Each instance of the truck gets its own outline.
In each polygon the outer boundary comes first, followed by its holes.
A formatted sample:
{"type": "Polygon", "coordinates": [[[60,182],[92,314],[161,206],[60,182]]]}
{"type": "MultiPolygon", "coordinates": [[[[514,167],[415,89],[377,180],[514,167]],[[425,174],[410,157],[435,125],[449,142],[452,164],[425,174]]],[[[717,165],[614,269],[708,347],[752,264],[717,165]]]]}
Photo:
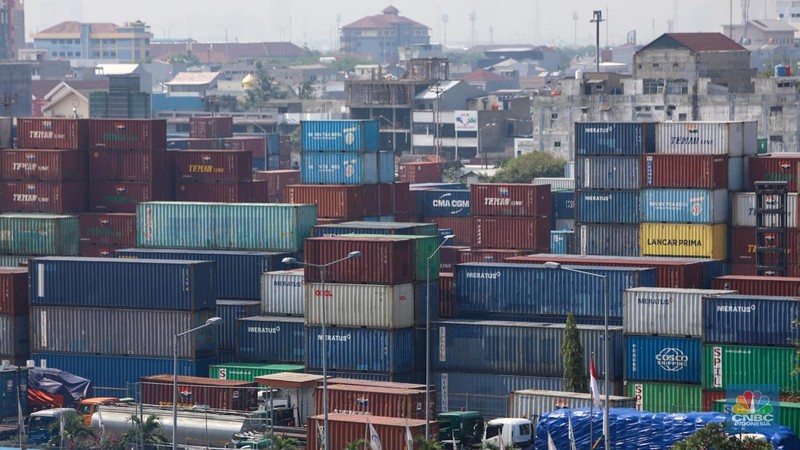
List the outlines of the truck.
{"type": "Polygon", "coordinates": [[[522,418],[499,418],[488,421],[486,425],[482,441],[483,445],[492,444],[500,448],[506,447],[511,445],[522,450],[534,450],[534,442],[533,437],[534,427],[531,420],[522,418]]]}
{"type": "Polygon", "coordinates": [[[457,411],[455,412],[447,412],[438,414],[437,419],[439,426],[439,434],[438,439],[444,450],[457,450],[480,449],[482,446],[482,440],[484,432],[484,418],[478,411],[457,411]]]}
{"type": "Polygon", "coordinates": [[[71,415],[78,416],[78,411],[72,408],[53,408],[34,412],[29,417],[26,425],[28,437],[28,443],[32,445],[42,445],[48,443],[53,436],[53,423],[58,423],[63,419],[71,415]]]}
{"type": "Polygon", "coordinates": [[[91,418],[99,406],[104,405],[113,405],[121,403],[128,403],[132,402],[132,399],[121,399],[114,397],[93,397],[89,398],[81,399],[77,408],[83,419],[84,424],[89,428],[91,425],[91,418]]]}

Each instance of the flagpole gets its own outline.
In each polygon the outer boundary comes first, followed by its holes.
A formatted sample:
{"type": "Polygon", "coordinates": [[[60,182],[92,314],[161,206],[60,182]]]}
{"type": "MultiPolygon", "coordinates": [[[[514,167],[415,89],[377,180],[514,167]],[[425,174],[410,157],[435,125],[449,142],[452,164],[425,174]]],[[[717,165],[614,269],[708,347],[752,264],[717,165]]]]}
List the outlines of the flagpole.
{"type": "MultiPolygon", "coordinates": [[[[593,440],[594,442],[593,433],[593,419],[594,413],[593,415],[594,405],[594,393],[592,393],[592,400],[590,403],[590,422],[589,420],[590,430],[589,449],[591,450],[593,447],[593,440]]],[[[594,352],[590,352],[590,365],[593,360],[594,352]]],[[[591,378],[591,373],[590,376],[591,378]]]]}

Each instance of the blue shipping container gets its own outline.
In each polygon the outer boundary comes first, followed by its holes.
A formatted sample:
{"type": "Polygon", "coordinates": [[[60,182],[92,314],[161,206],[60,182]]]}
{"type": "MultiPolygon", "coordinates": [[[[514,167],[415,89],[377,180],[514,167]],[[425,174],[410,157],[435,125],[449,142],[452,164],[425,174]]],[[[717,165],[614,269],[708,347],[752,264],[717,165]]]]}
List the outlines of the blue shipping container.
{"type": "MultiPolygon", "coordinates": [[[[414,328],[407,328],[394,330],[355,328],[327,327],[327,338],[328,367],[333,370],[396,373],[409,372],[415,370],[414,341],[414,328]]],[[[322,367],[321,348],[321,327],[308,327],[306,331],[306,366],[310,369],[318,369],[322,367]]]]}
{"type": "Polygon", "coordinates": [[[220,353],[224,350],[233,351],[236,347],[236,332],[238,319],[256,316],[260,313],[261,305],[261,301],[233,300],[217,299],[217,316],[223,319],[223,322],[217,325],[219,338],[217,341],[220,353]]]}
{"type": "MultiPolygon", "coordinates": [[[[84,354],[62,353],[33,353],[32,358],[38,366],[45,366],[41,361],[46,361],[46,367],[59,369],[90,380],[94,388],[130,388],[126,395],[132,398],[135,386],[130,385],[139,382],[142,377],[160,374],[173,374],[173,358],[139,358],[123,356],[107,356],[84,354]]],[[[210,357],[199,359],[178,359],[178,375],[204,377],[208,377],[210,365],[215,364],[216,357],[210,357]]]]}
{"type": "Polygon", "coordinates": [[[32,306],[77,306],[87,308],[113,308],[177,310],[196,311],[216,308],[216,289],[213,262],[203,261],[144,260],[101,258],[62,257],[46,257],[29,260],[29,297],[32,306]]]}
{"type": "Polygon", "coordinates": [[[377,120],[318,120],[316,121],[301,121],[301,129],[302,149],[305,153],[309,151],[320,152],[375,152],[379,150],[379,124],[377,120]]]}
{"type": "MultiPolygon", "coordinates": [[[[456,295],[456,310],[461,314],[502,317],[506,315],[535,317],[540,316],[565,316],[570,312],[577,316],[604,317],[602,279],[579,273],[547,268],[543,265],[496,263],[467,263],[455,265],[456,295]]],[[[575,266],[581,270],[608,277],[609,317],[622,318],[622,299],[625,289],[636,287],[657,287],[656,269],[642,268],[575,266]]]]}
{"type": "Polygon", "coordinates": [[[641,193],[641,222],[709,224],[727,223],[728,217],[728,190],[678,189],[643,189],[641,193]]]}
{"type": "MultiPolygon", "coordinates": [[[[428,282],[414,282],[415,309],[415,323],[423,326],[426,322],[426,303],[428,292],[430,296],[429,303],[431,321],[439,319],[439,279],[428,282]]],[[[431,266],[431,271],[438,270],[431,266]]]]}
{"type": "Polygon", "coordinates": [[[587,189],[610,190],[636,190],[640,188],[640,164],[639,157],[602,157],[579,157],[576,161],[576,176],[575,185],[577,190],[587,189]]]}
{"type": "Polygon", "coordinates": [[[352,185],[363,184],[392,183],[394,179],[394,156],[389,152],[365,153],[341,153],[303,152],[302,156],[301,169],[301,182],[305,184],[343,184],[352,185]]]}
{"type": "Polygon", "coordinates": [[[626,367],[625,374],[626,380],[634,380],[676,383],[683,383],[700,384],[702,380],[702,360],[701,339],[670,337],[634,336],[630,335],[626,337],[626,367]]]}
{"type": "Polygon", "coordinates": [[[470,205],[471,191],[467,189],[453,189],[449,190],[423,190],[417,191],[417,206],[424,217],[463,217],[470,216],[470,205]]]}
{"type": "Polygon", "coordinates": [[[575,191],[554,191],[551,193],[552,205],[553,210],[552,215],[554,219],[575,219],[575,191]]]}
{"type": "MultiPolygon", "coordinates": [[[[399,373],[377,372],[356,372],[334,371],[329,370],[327,375],[331,378],[345,378],[357,380],[376,381],[420,384],[424,383],[425,377],[424,372],[419,371],[399,373]]],[[[308,369],[306,373],[321,375],[322,369],[308,369]]]]}
{"type": "Polygon", "coordinates": [[[28,411],[27,391],[28,379],[28,369],[24,367],[10,367],[8,370],[0,369],[0,421],[18,417],[18,407],[23,415],[27,415],[28,411]]]}
{"type": "Polygon", "coordinates": [[[302,317],[256,316],[237,320],[237,359],[242,362],[284,363],[297,364],[303,364],[305,341],[304,319],[302,317]]]}
{"type": "Polygon", "coordinates": [[[215,265],[217,297],[227,299],[245,299],[256,300],[260,299],[260,279],[263,272],[282,270],[289,268],[281,262],[284,257],[295,256],[291,252],[225,251],[181,249],[146,249],[138,248],[115,251],[116,257],[134,259],[157,259],[213,261],[215,265]]]}
{"type": "Polygon", "coordinates": [[[575,227],[576,237],[576,253],[583,255],[598,255],[613,256],[636,257],[640,256],[640,228],[638,224],[631,225],[579,223],[575,227]]]}
{"type": "MultiPolygon", "coordinates": [[[[548,324],[523,322],[445,320],[431,323],[431,340],[436,351],[432,356],[432,370],[445,371],[463,371],[515,374],[532,376],[553,377],[563,376],[564,365],[561,349],[564,336],[565,324],[548,324]]],[[[603,355],[603,326],[589,325],[577,325],[579,337],[584,350],[584,361],[589,361],[592,354],[603,355]]],[[[611,381],[622,380],[622,327],[609,327],[610,366],[607,370],[611,381]]],[[[605,371],[604,358],[594,358],[598,373],[605,371]]]]}
{"type": "Polygon", "coordinates": [[[793,322],[800,317],[800,298],[738,295],[730,294],[716,297],[703,299],[703,340],[709,343],[726,343],[740,345],[757,345],[792,346],[800,337],[800,328],[793,322]]]}
{"type": "Polygon", "coordinates": [[[265,135],[266,139],[266,143],[267,155],[280,155],[280,133],[268,133],[265,135]]]}
{"type": "Polygon", "coordinates": [[[562,230],[552,230],[550,243],[551,253],[556,254],[573,254],[574,231],[562,230]]]}
{"type": "Polygon", "coordinates": [[[655,152],[655,134],[656,124],[648,122],[575,122],[576,150],[576,155],[637,155],[655,152]]]}
{"type": "Polygon", "coordinates": [[[640,196],[639,191],[578,191],[577,196],[577,221],[588,223],[640,224],[640,196]]]}
{"type": "Polygon", "coordinates": [[[327,224],[314,226],[311,233],[312,237],[320,237],[333,236],[345,234],[377,234],[400,235],[438,236],[438,229],[436,224],[426,223],[380,223],[364,221],[356,221],[334,224],[327,224]]]}

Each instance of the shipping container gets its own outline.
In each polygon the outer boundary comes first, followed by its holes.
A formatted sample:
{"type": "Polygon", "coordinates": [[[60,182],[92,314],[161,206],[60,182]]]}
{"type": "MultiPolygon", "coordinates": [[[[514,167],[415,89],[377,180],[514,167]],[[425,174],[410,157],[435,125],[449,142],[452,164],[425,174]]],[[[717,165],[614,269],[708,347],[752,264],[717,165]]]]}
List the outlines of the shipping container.
{"type": "Polygon", "coordinates": [[[18,148],[47,149],[84,150],[89,147],[89,120],[83,119],[74,119],[34,118],[17,118],[17,144],[18,148]]]}
{"type": "MultiPolygon", "coordinates": [[[[101,354],[105,355],[150,356],[157,358],[167,358],[173,356],[173,339],[175,335],[203,324],[211,317],[215,315],[214,310],[195,311],[177,311],[154,309],[84,308],[79,301],[70,306],[31,306],[31,350],[35,353],[43,352],[101,354]]],[[[176,351],[179,358],[193,359],[215,355],[217,347],[217,332],[210,327],[180,338],[176,351]]]]}
{"type": "MultiPolygon", "coordinates": [[[[304,252],[307,263],[319,265],[326,264],[344,257],[355,251],[361,252],[361,256],[344,261],[328,268],[325,272],[325,281],[344,283],[396,284],[409,283],[414,279],[416,263],[413,241],[409,239],[380,239],[337,236],[339,237],[330,237],[310,238],[305,241],[304,252]]],[[[320,272],[317,268],[305,266],[305,282],[321,282],[320,272]]]]}
{"type": "Polygon", "coordinates": [[[439,228],[448,228],[453,230],[454,237],[451,241],[453,245],[462,245],[471,246],[473,242],[473,217],[435,217],[433,218],[424,218],[424,221],[434,223],[439,228]]]}
{"type": "MultiPolygon", "coordinates": [[[[327,419],[329,424],[328,437],[330,447],[336,449],[345,448],[350,444],[358,440],[367,438],[366,432],[368,424],[372,426],[379,437],[381,448],[392,449],[399,449],[406,448],[408,432],[415,442],[425,438],[426,429],[424,420],[409,419],[357,414],[337,413],[328,413],[327,419]]],[[[309,416],[307,428],[306,445],[306,450],[323,450],[324,445],[319,438],[318,428],[321,428],[324,422],[325,415],[309,416]]],[[[432,419],[428,428],[431,437],[438,436],[438,423],[432,419]]]]}
{"type": "Polygon", "coordinates": [[[218,142],[218,147],[227,150],[244,150],[250,152],[254,158],[258,157],[263,158],[267,151],[267,142],[264,136],[236,136],[228,138],[224,138],[214,141],[218,142]]]}
{"type": "Polygon", "coordinates": [[[700,385],[686,384],[654,383],[648,382],[628,381],[626,385],[628,396],[634,397],[636,404],[635,408],[642,411],[654,412],[677,413],[702,411],[702,390],[700,385]]]}
{"type": "Polygon", "coordinates": [[[575,219],[555,219],[553,222],[553,230],[560,230],[575,231],[575,219]]]}
{"type": "MultiPolygon", "coordinates": [[[[641,187],[646,188],[665,188],[704,189],[713,190],[729,188],[729,157],[725,155],[685,155],[663,154],[650,154],[644,156],[641,161],[641,187]]],[[[739,178],[739,186],[741,186],[741,173],[731,175],[739,178]]]]}
{"type": "MultiPolygon", "coordinates": [[[[565,324],[489,321],[447,320],[431,323],[431,339],[438,351],[432,355],[432,369],[438,371],[464,371],[515,374],[532,376],[563,377],[563,360],[561,352],[565,324]]],[[[616,381],[622,379],[622,360],[623,356],[622,327],[609,327],[610,367],[605,367],[604,358],[595,358],[597,372],[601,374],[608,370],[609,380],[616,381]]],[[[584,360],[589,361],[592,354],[603,355],[603,326],[589,325],[578,325],[578,334],[584,350],[584,360]]]]}
{"type": "Polygon", "coordinates": [[[703,387],[711,389],[726,389],[731,386],[738,385],[757,385],[772,384],[779,385],[781,391],[797,391],[800,386],[800,376],[793,374],[797,364],[797,349],[793,347],[765,347],[737,345],[703,344],[703,387]]]}
{"type": "Polygon", "coordinates": [[[412,223],[392,222],[386,223],[359,221],[349,221],[335,224],[317,225],[312,228],[312,237],[323,237],[357,233],[364,234],[384,234],[401,236],[405,235],[438,236],[437,225],[426,223],[412,223]]]}
{"type": "MultiPolygon", "coordinates": [[[[564,408],[588,408],[592,406],[592,394],[560,391],[538,390],[518,390],[510,393],[508,417],[521,417],[528,418],[535,422],[546,412],[564,408]]],[[[609,395],[608,399],[610,408],[635,408],[635,398],[609,395]]]]}
{"type": "Polygon", "coordinates": [[[92,119],[90,123],[90,148],[95,149],[128,149],[157,151],[166,149],[166,119],[92,119]]]}
{"type": "Polygon", "coordinates": [[[4,359],[22,362],[26,360],[30,354],[30,317],[25,313],[20,315],[0,315],[0,362],[4,359]]]}
{"type": "Polygon", "coordinates": [[[794,153],[785,154],[779,153],[748,157],[749,175],[746,191],[754,191],[755,182],[762,181],[786,181],[789,192],[800,192],[800,154],[794,153]]]}
{"type": "Polygon", "coordinates": [[[6,150],[1,152],[0,167],[2,171],[2,178],[6,181],[86,181],[88,174],[88,158],[86,152],[78,152],[70,150],[40,149],[36,150],[20,149],[18,150],[6,150]]]}
{"type": "Polygon", "coordinates": [[[576,159],[576,190],[588,189],[609,190],[637,190],[641,187],[640,172],[640,157],[616,157],[598,156],[596,157],[580,157],[576,159]]]}
{"type": "Polygon", "coordinates": [[[238,319],[256,316],[261,312],[261,301],[243,300],[217,299],[216,304],[216,316],[223,319],[212,332],[217,336],[218,348],[222,349],[235,351],[237,335],[237,323],[238,319]]]}
{"type": "Polygon", "coordinates": [[[776,297],[730,294],[712,298],[703,298],[703,340],[707,343],[720,343],[746,345],[794,346],[800,337],[800,330],[794,322],[800,317],[800,298],[792,297],[776,297]]]}
{"type": "Polygon", "coordinates": [[[575,122],[576,145],[575,150],[576,155],[636,155],[655,152],[656,124],[649,122],[575,122]]]}
{"type": "Polygon", "coordinates": [[[640,227],[640,243],[642,256],[667,256],[690,257],[702,257],[727,260],[727,227],[723,224],[712,225],[690,224],[676,224],[642,223],[640,227]]]}
{"type": "Polygon", "coordinates": [[[133,149],[94,149],[89,154],[89,178],[93,181],[110,181],[114,182],[121,181],[148,182],[158,181],[163,182],[172,182],[175,178],[175,157],[184,152],[154,152],[149,150],[133,149]]]}
{"type": "MultiPolygon", "coordinates": [[[[368,414],[372,416],[391,417],[410,419],[425,419],[426,415],[432,419],[436,417],[436,400],[435,391],[429,391],[430,404],[426,414],[426,391],[424,387],[415,390],[365,385],[328,384],[327,391],[327,406],[329,411],[336,411],[341,413],[362,414],[368,414]]],[[[323,402],[325,394],[322,387],[317,387],[314,393],[315,404],[314,411],[319,414],[324,413],[323,402]]]]}
{"type": "Polygon", "coordinates": [[[86,212],[87,200],[87,183],[82,181],[5,181],[0,184],[0,208],[5,212],[38,212],[56,214],[86,212]]]}
{"type": "Polygon", "coordinates": [[[502,249],[482,249],[470,248],[458,251],[458,256],[457,263],[482,262],[504,262],[508,258],[526,255],[531,252],[526,250],[502,249]]]}
{"type": "Polygon", "coordinates": [[[800,278],[759,276],[738,276],[730,275],[728,276],[721,276],[714,279],[713,283],[714,289],[729,289],[737,291],[741,295],[790,297],[800,297],[800,278]]]}
{"type": "Polygon", "coordinates": [[[302,249],[303,240],[309,236],[311,227],[316,224],[316,207],[312,205],[252,204],[150,202],[137,205],[137,247],[191,248],[225,250],[256,250],[297,252],[302,249]]]}
{"type": "Polygon", "coordinates": [[[416,192],[417,204],[417,209],[422,217],[466,217],[471,215],[470,204],[471,197],[470,190],[462,189],[453,189],[449,190],[421,190],[416,192]]]}
{"type": "Polygon", "coordinates": [[[265,272],[261,276],[261,289],[262,313],[266,315],[271,315],[304,316],[305,308],[304,269],[300,269],[265,272]]]}
{"type": "Polygon", "coordinates": [[[174,199],[179,202],[204,202],[227,203],[250,203],[253,196],[252,188],[253,183],[248,181],[242,182],[184,182],[178,181],[175,186],[175,190],[174,199]]]}
{"type": "Polygon", "coordinates": [[[435,320],[440,317],[439,304],[439,286],[438,279],[433,279],[429,282],[413,282],[414,322],[417,326],[424,326],[427,320],[427,311],[430,311],[430,320],[435,320]]]}
{"type": "MultiPolygon", "coordinates": [[[[42,353],[33,353],[32,358],[38,366],[56,368],[84,378],[90,379],[95,387],[114,388],[126,389],[121,391],[133,395],[135,384],[139,382],[142,377],[162,373],[173,373],[173,358],[140,358],[136,357],[82,354],[42,353]]],[[[178,366],[178,375],[195,376],[208,376],[208,366],[214,363],[215,357],[194,360],[179,358],[177,362],[178,366]]]]}
{"type": "Polygon", "coordinates": [[[28,385],[28,369],[25,367],[19,367],[11,365],[6,367],[0,366],[0,421],[7,419],[19,419],[18,414],[27,415],[28,411],[27,387],[28,385]]]}
{"type": "Polygon", "coordinates": [[[282,200],[284,197],[284,188],[289,185],[300,184],[300,170],[269,170],[267,171],[255,171],[252,176],[254,181],[267,181],[267,192],[269,196],[273,196],[282,200]]]}
{"type": "Polygon", "coordinates": [[[234,150],[188,150],[175,153],[175,169],[174,176],[177,181],[216,182],[252,181],[252,156],[248,151],[234,150]]]}
{"type": "Polygon", "coordinates": [[[676,383],[700,384],[702,372],[701,367],[701,340],[692,338],[643,336],[625,335],[626,347],[625,351],[626,357],[625,376],[626,380],[635,380],[676,383]]]}
{"type": "Polygon", "coordinates": [[[706,412],[714,411],[715,402],[726,398],[726,392],[723,390],[716,390],[704,389],[702,393],[702,411],[708,411],[706,412]]]}
{"type": "Polygon", "coordinates": [[[257,316],[237,320],[237,360],[245,362],[260,362],[300,364],[304,363],[306,343],[304,321],[302,317],[257,316]]]}
{"type": "Polygon", "coordinates": [[[126,246],[134,246],[136,242],[136,215],[132,213],[79,213],[79,218],[81,239],[88,240],[91,244],[126,246]]]}
{"type": "Polygon", "coordinates": [[[451,318],[455,316],[456,312],[455,280],[454,274],[452,273],[441,273],[439,280],[439,318],[451,318]]]}
{"type": "Polygon", "coordinates": [[[348,153],[304,152],[302,156],[301,169],[301,182],[305,184],[363,184],[392,183],[394,179],[394,161],[392,153],[388,152],[364,153],[348,153]]]}
{"type": "Polygon", "coordinates": [[[341,235],[342,238],[355,237],[353,238],[382,239],[394,240],[401,239],[409,239],[412,243],[412,253],[414,270],[413,281],[426,281],[438,278],[439,256],[438,250],[440,243],[440,238],[436,236],[408,235],[399,236],[399,235],[392,236],[384,234],[369,234],[357,233],[359,234],[341,235]]]}
{"type": "MultiPolygon", "coordinates": [[[[780,413],[776,419],[779,425],[785,426],[791,428],[792,432],[796,434],[800,431],[800,403],[783,401],[777,402],[771,400],[771,406],[780,413]]],[[[723,397],[714,401],[711,405],[710,411],[720,412],[730,416],[734,401],[725,399],[723,392],[723,397]]]]}
{"type": "MultiPolygon", "coordinates": [[[[370,385],[370,383],[417,383],[424,382],[424,373],[419,371],[397,373],[391,372],[367,372],[345,371],[332,371],[328,370],[328,375],[337,379],[343,379],[337,377],[344,377],[355,383],[364,383],[364,385],[370,385]]],[[[310,374],[321,375],[322,369],[308,369],[306,372],[310,374]]]]}
{"type": "MultiPolygon", "coordinates": [[[[327,366],[332,370],[399,373],[413,371],[415,367],[414,336],[414,328],[408,328],[392,330],[361,328],[327,327],[326,336],[328,357],[327,366]]],[[[306,368],[311,369],[318,369],[322,367],[322,328],[318,326],[307,326],[306,331],[306,368]]]]}
{"type": "Polygon", "coordinates": [[[554,191],[552,194],[552,211],[551,216],[556,220],[571,219],[575,218],[575,191],[554,191]]]}
{"type": "MultiPolygon", "coordinates": [[[[605,311],[603,297],[603,283],[596,277],[571,271],[551,269],[542,265],[499,263],[466,263],[457,265],[455,270],[457,307],[459,315],[470,314],[475,317],[499,316],[511,321],[513,317],[564,317],[571,312],[577,316],[603,318],[605,311]]],[[[613,318],[622,319],[622,299],[624,290],[635,287],[651,287],[656,285],[656,271],[650,268],[596,267],[588,266],[579,269],[607,277],[608,287],[608,315],[613,318]]]]}
{"type": "Polygon", "coordinates": [[[551,236],[550,243],[550,252],[556,254],[570,254],[574,253],[574,231],[562,230],[551,230],[550,235],[551,236]]]}
{"type": "Polygon", "coordinates": [[[591,255],[622,256],[626,257],[639,256],[640,252],[640,225],[602,224],[592,224],[580,223],[575,226],[575,251],[581,255],[591,255]]]}
{"type": "Polygon", "coordinates": [[[29,256],[7,255],[0,255],[0,267],[9,268],[23,267],[27,267],[27,262],[30,257],[29,256]]]}
{"type": "Polygon", "coordinates": [[[461,250],[469,250],[469,247],[463,246],[455,246],[447,245],[442,247],[439,252],[439,271],[440,275],[446,272],[452,273],[454,269],[454,265],[459,263],[459,258],[461,250]]]}
{"type": "MultiPolygon", "coordinates": [[[[762,205],[757,205],[755,192],[744,192],[742,193],[734,193],[732,203],[733,207],[732,222],[734,227],[756,227],[756,214],[758,208],[764,209],[763,222],[763,226],[768,227],[783,227],[776,215],[770,214],[768,209],[776,209],[780,207],[780,201],[776,196],[768,195],[764,197],[762,205]]],[[[798,219],[797,221],[799,197],[797,193],[789,193],[786,200],[786,227],[794,229],[798,228],[798,219]]]]}
{"type": "Polygon", "coordinates": [[[27,268],[0,268],[0,315],[27,315],[29,312],[28,287],[28,272],[27,268]]]}
{"type": "Polygon", "coordinates": [[[550,219],[545,217],[534,218],[530,217],[473,217],[472,240],[473,245],[478,248],[493,248],[522,249],[541,252],[549,250],[550,240],[550,219]]]}
{"type": "Polygon", "coordinates": [[[326,317],[326,325],[340,327],[395,329],[413,327],[415,322],[414,317],[414,287],[411,283],[387,286],[381,285],[328,283],[324,285],[317,283],[306,283],[305,288],[305,317],[307,326],[319,326],[323,324],[323,318],[326,317]],[[327,309],[327,314],[323,314],[323,309],[327,309]]]}
{"type": "Polygon", "coordinates": [[[682,122],[664,122],[656,124],[656,153],[675,154],[726,155],[737,157],[745,155],[745,149],[755,151],[756,147],[755,135],[752,136],[752,144],[745,139],[751,136],[745,136],[744,122],[728,122],[696,121],[682,122]]]}
{"type": "Polygon", "coordinates": [[[408,390],[424,390],[427,386],[418,382],[395,382],[362,380],[346,377],[334,377],[328,379],[328,385],[344,385],[353,386],[351,385],[393,389],[408,390]]]}
{"type": "Polygon", "coordinates": [[[34,258],[29,263],[31,306],[71,306],[91,308],[118,308],[198,311],[215,308],[216,288],[213,263],[203,261],[150,260],[102,258],[57,257],[34,258]]]}
{"type": "Polygon", "coordinates": [[[304,366],[300,365],[284,364],[270,364],[248,363],[233,362],[229,363],[212,365],[209,370],[209,377],[224,380],[234,380],[252,382],[257,381],[255,377],[283,373],[304,373],[304,366]]]}
{"type": "Polygon", "coordinates": [[[378,190],[378,185],[289,185],[284,188],[284,202],[292,204],[313,204],[317,206],[317,213],[319,217],[348,219],[360,219],[366,216],[374,215],[380,210],[378,190]]]}
{"type": "Polygon", "coordinates": [[[251,411],[257,407],[258,384],[251,382],[200,377],[178,376],[176,381],[171,373],[163,375],[152,375],[141,378],[141,397],[144,404],[164,406],[172,405],[174,400],[174,382],[177,381],[179,407],[188,408],[203,405],[208,408],[239,411],[251,411]]]}
{"type": "Polygon", "coordinates": [[[89,210],[95,212],[113,212],[132,213],[136,212],[138,204],[143,202],[164,201],[172,200],[174,195],[172,182],[162,182],[92,181],[89,185],[89,210]]]}
{"type": "Polygon", "coordinates": [[[501,216],[524,217],[549,217],[552,210],[552,201],[550,189],[547,185],[513,184],[489,183],[485,184],[474,184],[470,185],[471,199],[471,214],[475,216],[501,216]]]}
{"type": "Polygon", "coordinates": [[[379,151],[379,120],[306,120],[301,122],[302,152],[375,152],[379,151]]]}
{"type": "Polygon", "coordinates": [[[576,195],[576,219],[581,222],[586,223],[635,224],[640,223],[640,191],[578,191],[576,195]]]}
{"type": "Polygon", "coordinates": [[[398,164],[398,180],[403,182],[414,183],[435,183],[442,182],[442,163],[430,161],[419,161],[415,162],[409,162],[398,164]]]}
{"type": "Polygon", "coordinates": [[[79,254],[80,228],[78,218],[74,216],[28,213],[7,213],[0,215],[0,252],[4,254],[23,255],[53,255],[72,256],[79,254]]]}
{"type": "Polygon", "coordinates": [[[641,193],[641,222],[709,224],[723,224],[728,222],[728,191],[721,189],[716,190],[688,189],[643,189],[641,193]]]}
{"type": "Polygon", "coordinates": [[[233,118],[230,116],[206,116],[202,117],[189,117],[189,132],[191,138],[224,138],[233,136],[233,118]]]}
{"type": "Polygon", "coordinates": [[[726,290],[659,288],[644,287],[627,289],[623,295],[623,327],[626,334],[690,337],[703,337],[703,298],[710,298],[735,293],[735,291],[726,290]]]}
{"type": "Polygon", "coordinates": [[[79,256],[83,257],[98,258],[111,258],[115,257],[115,252],[127,248],[127,245],[124,246],[111,244],[112,245],[98,244],[94,244],[85,240],[81,240],[80,245],[80,251],[79,256]]]}
{"type": "Polygon", "coordinates": [[[537,177],[532,179],[532,184],[537,185],[549,185],[552,192],[563,191],[574,191],[576,186],[575,185],[575,179],[571,177],[566,178],[546,177],[537,177]]]}
{"type": "MultiPolygon", "coordinates": [[[[742,228],[738,227],[730,229],[731,238],[730,241],[730,258],[732,263],[747,264],[751,266],[753,271],[755,271],[756,250],[756,228],[742,228]]],[[[800,264],[800,230],[794,229],[786,230],[786,239],[784,240],[782,235],[777,233],[766,233],[763,244],[766,247],[776,247],[784,249],[787,264],[792,265],[800,264]]],[[[779,256],[777,251],[764,254],[764,265],[770,265],[773,260],[778,265],[777,260],[779,256]]]]}

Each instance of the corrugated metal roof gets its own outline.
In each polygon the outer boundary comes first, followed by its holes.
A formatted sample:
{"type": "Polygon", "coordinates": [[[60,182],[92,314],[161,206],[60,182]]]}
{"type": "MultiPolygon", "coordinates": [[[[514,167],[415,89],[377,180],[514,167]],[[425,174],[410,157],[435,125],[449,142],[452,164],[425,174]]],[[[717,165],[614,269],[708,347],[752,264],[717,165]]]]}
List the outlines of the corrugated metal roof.
{"type": "MultiPolygon", "coordinates": [[[[438,93],[434,92],[434,87],[432,86],[427,89],[414,97],[418,100],[429,99],[436,99],[438,93]]],[[[445,92],[453,87],[458,84],[461,80],[450,80],[446,81],[439,82],[439,93],[445,92]]]]}
{"type": "Polygon", "coordinates": [[[789,23],[783,20],[775,19],[757,19],[755,20],[750,20],[749,23],[754,26],[762,30],[767,31],[776,31],[791,32],[795,32],[799,30],[789,23]]]}
{"type": "Polygon", "coordinates": [[[682,46],[694,52],[725,51],[745,51],[746,49],[721,33],[711,33],[697,32],[695,33],[668,33],[664,34],[643,48],[642,50],[652,47],[662,47],[670,41],[682,46]]]}
{"type": "Polygon", "coordinates": [[[485,69],[477,69],[463,76],[461,80],[468,81],[506,81],[507,79],[500,75],[485,69]]]}
{"type": "Polygon", "coordinates": [[[180,72],[170,81],[164,84],[169,85],[203,85],[212,83],[219,75],[219,72],[180,72]]]}
{"type": "MultiPolygon", "coordinates": [[[[401,418],[356,414],[334,413],[329,413],[328,417],[330,421],[337,421],[366,424],[369,422],[375,425],[384,425],[398,427],[402,427],[406,426],[415,427],[426,425],[424,420],[401,418]]],[[[309,417],[309,419],[320,420],[324,419],[324,415],[316,415],[309,417]]]]}

